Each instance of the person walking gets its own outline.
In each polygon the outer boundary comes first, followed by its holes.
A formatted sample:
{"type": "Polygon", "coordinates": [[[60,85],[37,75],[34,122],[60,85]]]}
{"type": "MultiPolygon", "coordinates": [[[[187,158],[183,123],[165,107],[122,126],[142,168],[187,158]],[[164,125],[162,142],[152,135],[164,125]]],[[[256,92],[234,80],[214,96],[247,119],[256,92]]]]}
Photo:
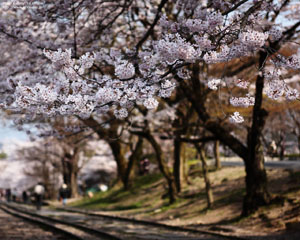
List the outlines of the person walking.
{"type": "Polygon", "coordinates": [[[6,197],[6,201],[9,202],[11,201],[11,189],[7,188],[9,189],[6,189],[6,194],[5,192],[6,197]]]}
{"type": "Polygon", "coordinates": [[[25,204],[27,204],[28,200],[28,195],[26,190],[24,190],[22,194],[23,202],[25,204]]]}
{"type": "Polygon", "coordinates": [[[43,183],[39,183],[35,186],[34,191],[36,203],[36,206],[37,210],[40,210],[42,205],[42,199],[45,192],[45,189],[43,185],[41,184],[43,183]]]}
{"type": "Polygon", "coordinates": [[[60,189],[59,191],[60,197],[60,199],[62,199],[63,206],[65,206],[67,201],[67,198],[69,194],[68,188],[66,184],[64,183],[60,189]]]}

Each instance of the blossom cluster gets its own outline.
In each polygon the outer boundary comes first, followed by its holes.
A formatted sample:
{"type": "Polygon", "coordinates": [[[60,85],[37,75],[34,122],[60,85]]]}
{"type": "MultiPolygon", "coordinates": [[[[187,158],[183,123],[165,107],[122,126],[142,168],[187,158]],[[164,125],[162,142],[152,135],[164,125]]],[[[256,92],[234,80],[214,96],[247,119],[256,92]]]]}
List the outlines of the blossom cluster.
{"type": "Polygon", "coordinates": [[[58,114],[65,115],[78,115],[84,118],[88,117],[94,112],[106,112],[112,109],[117,118],[127,118],[129,109],[133,107],[135,103],[144,105],[148,109],[155,109],[158,105],[157,96],[169,98],[176,86],[174,82],[163,78],[158,81],[153,81],[154,76],[149,76],[149,81],[135,76],[135,69],[132,63],[124,59],[115,51],[111,51],[111,57],[107,60],[115,67],[115,76],[103,75],[96,76],[93,80],[84,76],[85,70],[92,67],[96,59],[99,59],[99,54],[95,53],[91,54],[87,53],[82,56],[77,60],[73,59],[70,49],[64,51],[60,49],[57,51],[44,51],[45,56],[50,59],[54,68],[57,72],[57,76],[53,78],[50,85],[46,84],[38,83],[32,86],[25,86],[20,81],[16,87],[16,99],[15,104],[22,109],[29,109],[30,107],[38,114],[45,114],[51,116],[58,114]]]}
{"type": "MultiPolygon", "coordinates": [[[[283,33],[279,26],[274,27],[269,24],[258,25],[259,21],[266,21],[256,12],[276,9],[273,4],[262,1],[250,1],[249,5],[257,4],[252,13],[243,12],[244,5],[231,13],[224,14],[239,1],[224,1],[174,0],[174,12],[178,11],[178,15],[168,18],[164,14],[160,19],[160,27],[155,27],[152,40],[147,40],[139,47],[134,46],[137,39],[143,39],[145,28],[155,15],[146,9],[153,1],[145,1],[147,6],[143,11],[139,1],[133,1],[135,5],[124,7],[126,14],[120,13],[120,21],[114,25],[115,14],[110,15],[109,11],[119,4],[118,1],[106,1],[105,9],[93,7],[93,1],[83,1],[84,14],[88,15],[88,11],[99,13],[99,16],[90,16],[98,23],[86,30],[85,25],[90,26],[90,20],[82,21],[83,16],[78,17],[70,38],[66,30],[70,26],[63,26],[62,19],[69,19],[67,13],[61,9],[56,9],[61,16],[56,24],[52,24],[53,20],[46,13],[44,17],[45,32],[42,39],[48,47],[58,51],[44,50],[44,54],[51,62],[53,69],[53,74],[44,73],[43,77],[29,83],[25,81],[18,81],[14,78],[9,79],[9,91],[14,92],[13,99],[15,106],[24,109],[40,114],[45,114],[51,116],[59,114],[66,115],[78,115],[82,117],[88,117],[93,113],[104,113],[111,110],[117,118],[126,118],[134,106],[138,104],[150,109],[155,109],[158,105],[158,97],[165,98],[170,97],[176,87],[175,74],[182,79],[186,80],[190,79],[189,69],[182,66],[197,62],[208,64],[227,62],[233,59],[248,56],[259,50],[263,51],[269,47],[268,41],[272,42],[281,40],[283,33]],[[46,35],[53,36],[58,30],[62,39],[75,40],[74,53],[69,49],[70,41],[61,40],[58,44],[62,48],[57,48],[51,39],[46,41],[46,35]],[[129,18],[128,24],[122,24],[122,20],[129,18]],[[140,19],[142,23],[136,23],[134,18],[140,19]],[[128,13],[127,8],[133,15],[132,19],[128,13]],[[78,29],[76,36],[72,36],[76,31],[76,25],[78,29]],[[111,37],[118,31],[118,37],[111,37]],[[149,15],[151,20],[142,18],[149,15]],[[100,21],[104,26],[97,26],[100,21]],[[94,67],[101,70],[94,72],[94,67]],[[105,20],[100,16],[108,16],[105,20]],[[88,39],[81,38],[81,34],[88,39]],[[99,31],[101,36],[97,35],[99,31]]],[[[266,88],[266,95],[273,99],[278,99],[284,95],[289,100],[297,99],[299,94],[297,90],[291,88],[282,80],[278,71],[263,73],[267,81],[266,88]]],[[[279,55],[272,57],[272,62],[276,69],[281,68],[300,69],[300,50],[289,58],[279,55]]],[[[0,26],[13,36],[12,41],[16,41],[18,37],[28,43],[34,40],[33,36],[37,36],[33,31],[25,37],[26,31],[21,31],[24,20],[19,22],[18,27],[14,28],[7,27],[0,21],[0,26]]],[[[247,93],[246,97],[231,97],[230,102],[233,106],[240,107],[253,106],[254,98],[247,93]]],[[[216,90],[226,83],[222,79],[210,79],[207,84],[209,89],[216,90]]],[[[237,80],[234,85],[247,90],[249,82],[242,80],[237,80]]],[[[244,121],[236,111],[230,119],[237,122],[244,121]]],[[[44,21],[36,13],[34,21],[44,21]]],[[[70,9],[73,1],[64,1],[70,9]]],[[[14,70],[19,71],[18,66],[13,66],[14,70]]],[[[76,7],[81,8],[80,4],[76,3],[76,7]]],[[[26,62],[21,72],[27,67],[26,62]]],[[[46,4],[49,9],[54,6],[46,4]]],[[[4,74],[5,78],[10,74],[4,74]]],[[[12,26],[16,23],[11,21],[12,26]]]]}
{"type": "Polygon", "coordinates": [[[247,94],[246,97],[231,97],[230,100],[230,104],[236,107],[246,107],[253,106],[255,101],[254,97],[251,97],[250,94],[247,94]]]}
{"type": "Polygon", "coordinates": [[[235,112],[230,116],[229,120],[234,123],[240,123],[244,122],[244,118],[241,116],[239,112],[235,112]]]}
{"type": "Polygon", "coordinates": [[[221,79],[211,79],[213,80],[209,80],[208,83],[208,88],[212,89],[213,90],[217,90],[219,85],[221,85],[221,79]]]}
{"type": "Polygon", "coordinates": [[[284,80],[280,78],[282,73],[279,69],[274,69],[273,71],[269,72],[265,72],[264,75],[267,81],[266,92],[267,96],[272,99],[277,100],[285,95],[286,99],[289,100],[295,100],[299,97],[299,93],[297,89],[294,89],[288,86],[284,80]]]}
{"type": "Polygon", "coordinates": [[[157,41],[155,45],[154,44],[155,51],[159,54],[160,58],[168,64],[170,65],[175,63],[178,60],[184,60],[188,62],[193,62],[201,53],[193,45],[188,42],[187,42],[178,34],[166,34],[163,39],[157,41]]]}
{"type": "Polygon", "coordinates": [[[238,78],[235,82],[235,84],[238,88],[239,87],[243,89],[247,89],[250,83],[247,81],[239,79],[238,78]]]}

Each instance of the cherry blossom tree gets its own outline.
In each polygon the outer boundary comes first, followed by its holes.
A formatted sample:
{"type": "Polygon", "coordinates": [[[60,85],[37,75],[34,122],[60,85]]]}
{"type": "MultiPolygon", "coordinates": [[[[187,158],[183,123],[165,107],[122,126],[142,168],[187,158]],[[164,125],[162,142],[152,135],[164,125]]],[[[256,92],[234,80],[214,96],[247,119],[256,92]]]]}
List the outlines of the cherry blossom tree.
{"type": "MultiPolygon", "coordinates": [[[[26,5],[23,1],[8,1],[4,3],[1,11],[0,34],[6,46],[1,50],[7,62],[1,72],[1,80],[5,86],[1,100],[1,107],[25,113],[28,119],[34,119],[37,114],[49,118],[59,115],[76,116],[82,119],[113,113],[120,120],[131,116],[140,105],[150,110],[158,108],[160,98],[169,98],[177,87],[181,90],[194,109],[205,129],[244,160],[246,168],[246,195],[244,201],[243,214],[247,215],[255,210],[261,205],[267,204],[272,200],[268,191],[261,140],[261,135],[268,112],[262,106],[263,94],[275,100],[285,97],[290,102],[298,99],[298,91],[287,84],[282,74],[282,70],[291,69],[297,72],[300,68],[300,52],[296,43],[300,24],[299,15],[299,4],[295,1],[250,0],[212,1],[180,0],[127,0],[117,1],[61,0],[54,4],[50,1],[41,1],[35,0],[26,5]],[[237,88],[250,90],[241,96],[230,95],[228,101],[234,107],[252,107],[252,114],[248,132],[245,142],[233,134],[226,124],[238,124],[244,122],[244,116],[238,111],[233,112],[224,118],[213,116],[207,107],[208,91],[220,91],[224,88],[230,89],[237,88]],[[254,66],[256,70],[252,78],[236,79],[234,72],[229,79],[225,77],[226,64],[236,60],[242,61],[250,58],[245,67],[254,66]],[[217,76],[210,73],[214,64],[224,64],[224,72],[217,76]],[[279,51],[288,44],[294,47],[294,53],[286,56],[279,51]],[[16,67],[19,61],[23,61],[20,68],[16,67]],[[12,54],[16,47],[17,54],[12,54]],[[22,45],[22,50],[17,48],[22,45]]],[[[157,147],[152,138],[146,135],[150,142],[157,147]]]]}

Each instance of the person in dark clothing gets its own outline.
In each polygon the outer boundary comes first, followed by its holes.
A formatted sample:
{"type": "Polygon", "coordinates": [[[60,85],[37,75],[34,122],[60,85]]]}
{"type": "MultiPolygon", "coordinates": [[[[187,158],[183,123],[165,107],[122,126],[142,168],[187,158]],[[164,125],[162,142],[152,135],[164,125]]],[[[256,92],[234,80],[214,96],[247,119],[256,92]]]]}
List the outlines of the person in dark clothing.
{"type": "Polygon", "coordinates": [[[6,198],[7,202],[10,202],[11,200],[11,189],[6,189],[6,198]]]}
{"type": "Polygon", "coordinates": [[[34,191],[36,203],[36,206],[37,210],[40,210],[42,205],[42,199],[45,192],[45,190],[44,186],[40,183],[39,183],[35,186],[34,191]]]}
{"type": "Polygon", "coordinates": [[[28,201],[28,195],[26,191],[23,191],[22,196],[23,200],[23,204],[24,202],[26,204],[28,201]]]}
{"type": "Polygon", "coordinates": [[[59,191],[60,197],[61,200],[62,198],[62,202],[65,207],[66,203],[66,202],[69,195],[69,191],[67,185],[65,184],[63,184],[59,191]]]}
{"type": "Polygon", "coordinates": [[[149,169],[150,163],[148,159],[146,158],[145,160],[144,158],[143,165],[144,174],[148,174],[149,173],[149,169]]]}
{"type": "Polygon", "coordinates": [[[140,175],[144,175],[149,173],[149,169],[150,163],[148,159],[147,158],[140,161],[139,169],[139,173],[140,175]]]}

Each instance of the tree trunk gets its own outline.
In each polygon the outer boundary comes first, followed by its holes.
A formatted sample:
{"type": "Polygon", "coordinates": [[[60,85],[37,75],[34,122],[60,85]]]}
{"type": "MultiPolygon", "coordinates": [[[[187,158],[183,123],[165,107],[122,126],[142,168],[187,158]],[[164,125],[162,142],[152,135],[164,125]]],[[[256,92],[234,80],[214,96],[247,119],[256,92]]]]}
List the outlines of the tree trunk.
{"type": "Polygon", "coordinates": [[[71,167],[70,156],[67,154],[66,153],[62,160],[62,164],[63,178],[64,183],[68,185],[69,188],[70,186],[71,179],[70,175],[71,177],[70,171],[71,173],[71,169],[72,165],[71,167]]]}
{"type": "Polygon", "coordinates": [[[261,144],[257,144],[255,149],[256,151],[254,158],[245,161],[246,171],[246,195],[244,198],[242,215],[247,216],[253,213],[257,210],[259,206],[262,206],[270,203],[270,195],[268,191],[267,184],[267,175],[264,166],[264,160],[263,149],[261,144]]]}
{"type": "Polygon", "coordinates": [[[180,192],[182,187],[182,184],[184,180],[184,159],[182,156],[182,145],[183,143],[176,138],[174,140],[174,154],[173,173],[177,192],[180,192]]]}
{"type": "Polygon", "coordinates": [[[117,173],[118,180],[119,182],[120,180],[125,188],[126,176],[126,169],[127,163],[121,144],[122,143],[118,140],[114,140],[108,142],[113,154],[115,160],[117,164],[117,173]]]}
{"type": "MultiPolygon", "coordinates": [[[[263,109],[261,108],[262,104],[262,96],[264,81],[263,76],[258,76],[256,82],[256,87],[255,104],[253,110],[253,117],[251,131],[248,132],[248,145],[247,147],[238,139],[231,134],[229,130],[224,128],[220,123],[212,119],[206,110],[204,97],[206,95],[201,94],[202,84],[199,80],[199,65],[194,64],[193,74],[191,79],[192,83],[192,87],[188,86],[185,81],[180,81],[181,88],[187,98],[192,104],[199,117],[203,122],[204,128],[214,134],[215,137],[222,142],[222,144],[226,145],[245,161],[246,171],[246,195],[244,199],[243,215],[247,215],[256,210],[259,205],[266,204],[270,202],[270,196],[267,189],[267,179],[264,167],[263,166],[263,156],[260,155],[258,149],[262,147],[259,140],[264,125],[265,115],[263,109]],[[253,175],[257,176],[259,178],[253,178],[253,175]]],[[[267,57],[267,53],[263,52],[260,52],[259,65],[259,69],[263,69],[264,63],[267,57]]]]}
{"type": "Polygon", "coordinates": [[[298,149],[300,155],[300,136],[298,134],[297,138],[298,142],[298,149]]]}
{"type": "Polygon", "coordinates": [[[87,119],[81,119],[81,121],[92,129],[99,137],[101,139],[105,140],[109,145],[117,165],[117,174],[118,182],[121,181],[121,182],[125,188],[126,177],[126,173],[127,161],[124,155],[124,151],[121,143],[118,139],[118,135],[117,131],[118,127],[118,122],[114,122],[110,123],[112,124],[109,129],[104,128],[92,117],[91,117],[87,119]]]}
{"type": "Polygon", "coordinates": [[[50,181],[50,177],[49,168],[47,166],[46,161],[42,161],[42,181],[46,191],[45,192],[45,196],[43,197],[47,198],[51,198],[50,197],[49,191],[51,187],[50,181]]]}
{"type": "Polygon", "coordinates": [[[70,179],[71,179],[70,184],[71,198],[75,198],[79,196],[78,190],[77,177],[78,174],[77,171],[72,171],[70,179]]]}
{"type": "Polygon", "coordinates": [[[150,133],[149,131],[145,131],[138,134],[146,138],[152,146],[155,152],[158,163],[159,168],[161,172],[167,181],[168,187],[169,203],[171,204],[175,202],[177,194],[176,186],[174,178],[171,172],[170,172],[166,162],[165,161],[164,155],[160,145],[159,145],[155,139],[150,133]]]}
{"type": "Polygon", "coordinates": [[[213,198],[213,194],[211,186],[211,183],[209,178],[208,167],[206,160],[205,152],[203,146],[198,145],[200,144],[195,144],[195,148],[196,146],[198,153],[199,151],[200,158],[202,165],[202,169],[203,177],[205,182],[205,186],[207,202],[207,208],[212,208],[214,200],[213,198]]]}
{"type": "Polygon", "coordinates": [[[74,152],[73,154],[67,153],[65,155],[63,159],[62,158],[63,174],[63,178],[64,182],[68,187],[70,190],[70,197],[74,198],[77,197],[78,197],[78,184],[77,180],[78,172],[79,150],[76,148],[74,148],[74,152]]]}
{"type": "Polygon", "coordinates": [[[124,182],[124,186],[125,190],[126,190],[130,189],[132,176],[133,170],[132,172],[134,166],[137,161],[141,159],[143,152],[143,138],[141,137],[139,137],[138,141],[130,157],[129,158],[128,165],[126,170],[124,182]]]}
{"type": "Polygon", "coordinates": [[[281,134],[280,135],[280,140],[278,145],[280,146],[279,157],[279,158],[282,162],[284,160],[285,148],[285,141],[283,133],[281,134]]]}
{"type": "Polygon", "coordinates": [[[215,140],[214,147],[214,151],[215,161],[215,165],[216,169],[221,169],[220,153],[219,150],[219,143],[220,143],[218,139],[216,142],[215,140]]]}
{"type": "MultiPolygon", "coordinates": [[[[242,215],[247,216],[257,210],[259,206],[262,206],[270,203],[271,198],[267,187],[267,177],[266,172],[264,166],[264,161],[263,146],[261,140],[261,136],[263,128],[265,124],[266,118],[268,114],[267,111],[262,108],[263,93],[264,83],[264,75],[258,75],[256,80],[256,84],[255,103],[253,108],[252,125],[248,132],[248,157],[244,159],[246,168],[246,195],[244,199],[242,215]]],[[[267,52],[260,52],[259,64],[259,68],[262,69],[267,56],[267,52]]]]}
{"type": "Polygon", "coordinates": [[[285,146],[283,144],[285,143],[282,143],[282,144],[280,148],[280,152],[279,156],[281,161],[285,160],[284,159],[285,150],[285,146]]]}

